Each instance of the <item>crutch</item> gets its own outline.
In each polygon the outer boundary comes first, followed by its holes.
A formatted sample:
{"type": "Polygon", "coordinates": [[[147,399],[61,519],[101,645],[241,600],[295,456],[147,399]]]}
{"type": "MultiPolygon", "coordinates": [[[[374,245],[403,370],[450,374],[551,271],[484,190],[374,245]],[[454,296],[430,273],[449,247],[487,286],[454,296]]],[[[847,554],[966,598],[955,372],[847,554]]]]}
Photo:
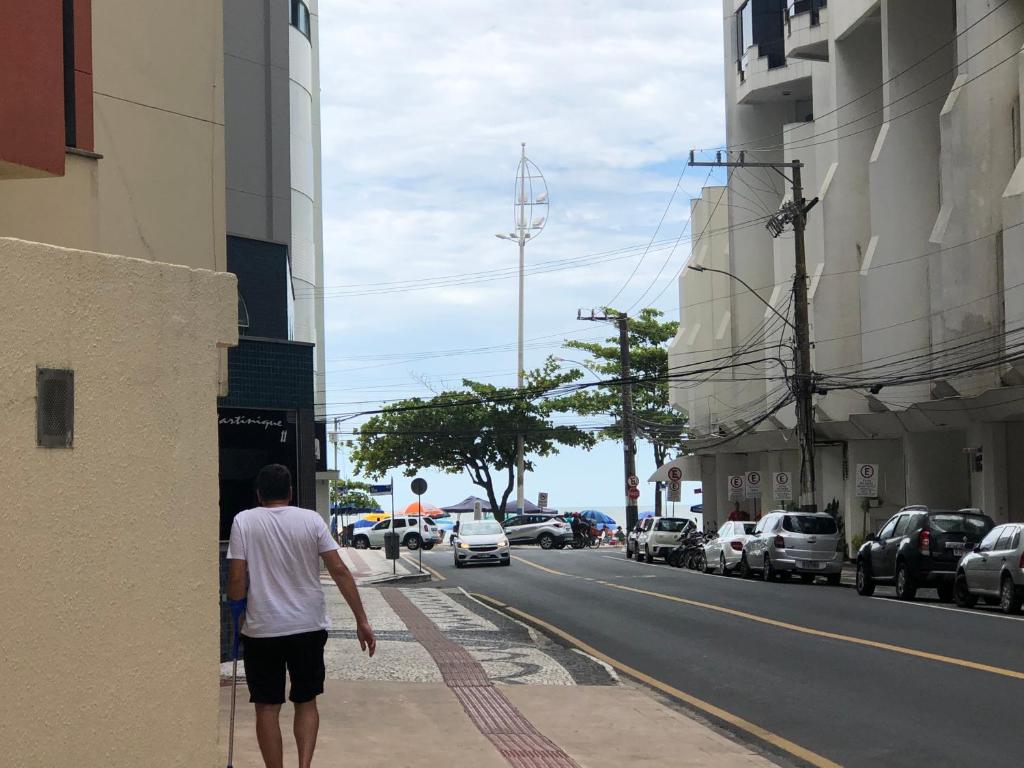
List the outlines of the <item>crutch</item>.
{"type": "Polygon", "coordinates": [[[237,601],[228,601],[231,608],[233,629],[232,654],[232,675],[228,749],[227,768],[233,768],[233,748],[235,724],[238,658],[240,638],[240,620],[245,607],[245,600],[237,601]],[[241,603],[239,608],[235,603],[241,603]]]}

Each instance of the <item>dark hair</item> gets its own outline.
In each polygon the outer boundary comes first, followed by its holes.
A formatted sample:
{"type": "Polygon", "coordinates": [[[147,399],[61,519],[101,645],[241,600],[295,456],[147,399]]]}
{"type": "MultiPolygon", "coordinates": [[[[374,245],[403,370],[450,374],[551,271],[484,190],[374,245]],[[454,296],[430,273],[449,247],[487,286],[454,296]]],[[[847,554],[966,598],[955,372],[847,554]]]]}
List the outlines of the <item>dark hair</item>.
{"type": "Polygon", "coordinates": [[[280,501],[287,501],[291,499],[292,479],[290,471],[286,466],[279,464],[271,464],[263,467],[258,474],[256,480],[256,489],[261,503],[280,501]]]}

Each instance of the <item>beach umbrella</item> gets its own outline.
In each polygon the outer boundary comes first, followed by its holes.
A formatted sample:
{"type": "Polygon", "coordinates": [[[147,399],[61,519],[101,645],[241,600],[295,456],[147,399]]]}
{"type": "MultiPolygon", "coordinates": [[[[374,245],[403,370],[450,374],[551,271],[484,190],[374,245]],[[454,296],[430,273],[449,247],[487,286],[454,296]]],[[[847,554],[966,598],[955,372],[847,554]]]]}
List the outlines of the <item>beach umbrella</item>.
{"type": "Polygon", "coordinates": [[[581,516],[590,522],[594,526],[600,528],[609,528],[614,529],[618,527],[618,522],[612,517],[604,513],[597,510],[585,510],[581,512],[581,516]]]}
{"type": "MultiPolygon", "coordinates": [[[[422,502],[422,516],[431,516],[435,514],[443,514],[443,511],[435,505],[428,502],[422,502]]],[[[411,502],[405,509],[403,514],[409,516],[414,516],[420,514],[420,505],[416,502],[411,502]]]]}
{"type": "Polygon", "coordinates": [[[379,521],[372,521],[364,518],[358,520],[353,523],[353,529],[366,528],[373,527],[379,521]]]}

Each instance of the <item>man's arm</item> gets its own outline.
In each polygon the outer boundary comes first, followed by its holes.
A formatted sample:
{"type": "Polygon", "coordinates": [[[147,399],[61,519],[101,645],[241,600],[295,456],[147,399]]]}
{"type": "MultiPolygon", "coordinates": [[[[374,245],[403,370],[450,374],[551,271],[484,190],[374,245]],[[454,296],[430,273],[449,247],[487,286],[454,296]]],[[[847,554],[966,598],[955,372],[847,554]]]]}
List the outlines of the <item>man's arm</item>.
{"type": "Polygon", "coordinates": [[[339,551],[335,549],[320,553],[328,571],[355,617],[357,626],[357,636],[362,650],[367,650],[370,657],[374,656],[376,645],[376,641],[368,620],[356,585],[351,573],[340,557],[339,551]]]}
{"type": "Polygon", "coordinates": [[[228,576],[227,580],[226,593],[229,600],[243,600],[247,595],[247,561],[239,559],[228,559],[228,576]]]}

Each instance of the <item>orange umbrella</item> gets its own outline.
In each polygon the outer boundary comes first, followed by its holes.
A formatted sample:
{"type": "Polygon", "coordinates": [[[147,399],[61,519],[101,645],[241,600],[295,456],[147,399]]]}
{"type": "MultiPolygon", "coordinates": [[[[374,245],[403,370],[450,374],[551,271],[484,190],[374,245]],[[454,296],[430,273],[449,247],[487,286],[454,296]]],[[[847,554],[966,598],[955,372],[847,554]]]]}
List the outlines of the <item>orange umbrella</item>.
{"type": "MultiPolygon", "coordinates": [[[[422,502],[422,514],[425,516],[430,516],[436,514],[443,514],[443,511],[435,505],[427,502],[422,502]]],[[[420,514],[420,505],[416,502],[411,502],[405,509],[403,514],[408,515],[416,515],[420,514]]]]}

